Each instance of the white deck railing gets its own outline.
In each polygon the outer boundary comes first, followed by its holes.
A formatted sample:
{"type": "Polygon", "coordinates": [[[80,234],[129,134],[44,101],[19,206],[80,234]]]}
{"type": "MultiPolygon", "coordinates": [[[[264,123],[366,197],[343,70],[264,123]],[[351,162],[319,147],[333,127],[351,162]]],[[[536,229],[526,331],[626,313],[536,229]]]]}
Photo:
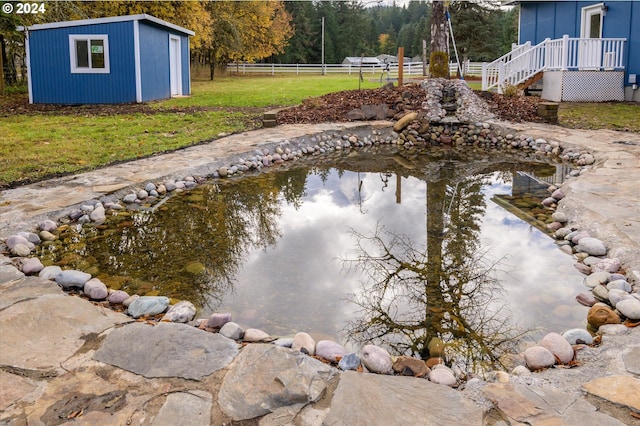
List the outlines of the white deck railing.
{"type": "Polygon", "coordinates": [[[483,64],[482,79],[482,90],[490,90],[495,87],[500,94],[506,85],[516,85],[522,83],[540,71],[553,70],[624,70],[624,45],[627,39],[621,38],[571,38],[566,35],[562,38],[553,40],[547,39],[533,47],[527,44],[515,47],[511,52],[488,64],[483,64]]]}

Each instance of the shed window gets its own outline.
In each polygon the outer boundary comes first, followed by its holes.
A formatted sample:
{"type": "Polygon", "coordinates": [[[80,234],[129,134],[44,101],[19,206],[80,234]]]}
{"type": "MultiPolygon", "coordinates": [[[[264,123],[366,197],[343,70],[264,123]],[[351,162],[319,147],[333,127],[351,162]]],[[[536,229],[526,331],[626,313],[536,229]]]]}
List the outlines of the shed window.
{"type": "Polygon", "coordinates": [[[109,60],[108,35],[69,35],[71,73],[110,73],[109,60]]]}

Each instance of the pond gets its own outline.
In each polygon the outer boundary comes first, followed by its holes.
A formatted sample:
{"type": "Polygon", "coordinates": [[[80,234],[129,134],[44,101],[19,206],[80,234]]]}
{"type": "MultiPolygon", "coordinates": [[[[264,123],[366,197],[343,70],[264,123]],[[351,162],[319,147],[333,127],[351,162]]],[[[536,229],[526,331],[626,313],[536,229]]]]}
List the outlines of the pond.
{"type": "Polygon", "coordinates": [[[219,180],[172,196],[153,207],[111,215],[103,226],[71,227],[61,235],[61,244],[45,246],[39,256],[46,262],[88,271],[112,288],[139,294],[161,295],[193,301],[203,318],[214,312],[232,312],[234,322],[281,337],[301,331],[326,335],[344,343],[359,344],[373,342],[387,346],[394,352],[429,357],[429,346],[441,341],[470,355],[463,363],[496,362],[502,353],[512,349],[524,337],[534,339],[549,331],[559,331],[585,325],[587,308],[574,302],[582,277],[573,267],[574,260],[559,250],[543,225],[550,212],[540,205],[550,183],[558,183],[568,171],[568,166],[544,161],[524,161],[521,157],[432,147],[409,151],[386,145],[363,150],[335,153],[315,162],[299,161],[258,174],[219,180]]]}

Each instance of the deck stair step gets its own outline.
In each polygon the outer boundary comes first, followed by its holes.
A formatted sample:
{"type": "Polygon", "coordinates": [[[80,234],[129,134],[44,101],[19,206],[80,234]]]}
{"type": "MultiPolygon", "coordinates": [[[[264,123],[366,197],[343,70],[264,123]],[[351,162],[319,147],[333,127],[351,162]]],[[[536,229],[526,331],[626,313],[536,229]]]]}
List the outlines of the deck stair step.
{"type": "Polygon", "coordinates": [[[528,78],[528,79],[521,83],[517,85],[520,90],[523,90],[528,88],[535,83],[542,79],[543,77],[544,72],[543,71],[539,71],[528,78]]]}

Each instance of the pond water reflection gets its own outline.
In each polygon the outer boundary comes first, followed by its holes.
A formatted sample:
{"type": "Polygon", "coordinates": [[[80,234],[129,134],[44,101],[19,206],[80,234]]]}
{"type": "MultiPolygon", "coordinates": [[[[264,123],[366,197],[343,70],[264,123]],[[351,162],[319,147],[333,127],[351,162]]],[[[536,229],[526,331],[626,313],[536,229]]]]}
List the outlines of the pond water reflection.
{"type": "Polygon", "coordinates": [[[192,301],[199,307],[201,318],[213,312],[231,311],[235,322],[281,336],[303,331],[326,334],[344,342],[376,342],[394,348],[396,352],[429,357],[428,345],[435,336],[468,356],[463,363],[493,362],[528,329],[559,331],[584,324],[587,310],[573,301],[582,276],[572,268],[573,260],[559,251],[550,237],[542,233],[540,199],[546,189],[530,177],[553,176],[560,165],[524,163],[514,158],[498,160],[484,154],[470,161],[459,152],[432,148],[426,152],[402,153],[386,146],[373,155],[363,151],[340,154],[325,165],[306,166],[294,162],[289,169],[224,180],[173,196],[154,211],[126,212],[110,218],[106,226],[63,236],[69,243],[41,253],[42,258],[90,271],[110,286],[141,294],[159,294],[192,301]]]}

